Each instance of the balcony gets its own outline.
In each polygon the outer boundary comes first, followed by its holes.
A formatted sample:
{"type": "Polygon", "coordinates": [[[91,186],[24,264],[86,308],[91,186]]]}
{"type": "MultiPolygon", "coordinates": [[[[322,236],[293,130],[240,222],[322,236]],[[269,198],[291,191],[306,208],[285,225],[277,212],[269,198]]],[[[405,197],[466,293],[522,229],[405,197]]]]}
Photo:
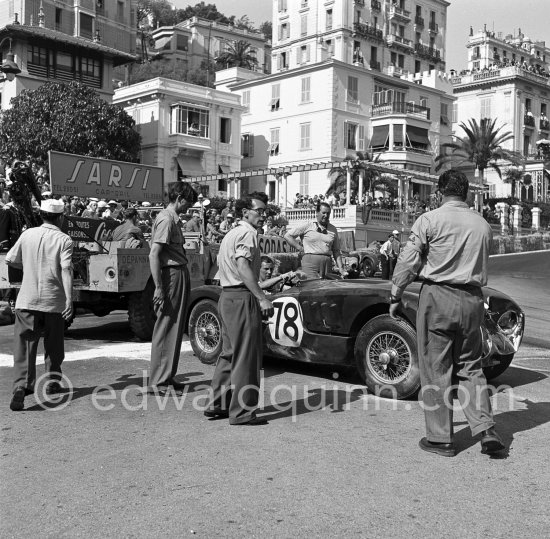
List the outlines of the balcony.
{"type": "Polygon", "coordinates": [[[357,35],[366,39],[369,39],[377,41],[383,41],[383,32],[371,25],[365,23],[355,22],[354,25],[354,33],[357,35]]]}
{"type": "Polygon", "coordinates": [[[371,10],[376,11],[381,11],[381,2],[378,0],[371,0],[371,10]]]}
{"type": "Polygon", "coordinates": [[[403,68],[404,67],[394,66],[391,65],[384,68],[384,72],[387,74],[391,76],[400,77],[408,74],[408,71],[403,68]]]}
{"type": "Polygon", "coordinates": [[[535,119],[531,112],[527,112],[524,116],[524,125],[525,127],[534,128],[535,126],[535,119]]]}
{"type": "Polygon", "coordinates": [[[480,60],[481,58],[481,53],[474,53],[476,52],[472,53],[472,60],[480,60]]]}
{"type": "Polygon", "coordinates": [[[492,69],[476,72],[472,72],[453,77],[451,80],[453,85],[478,84],[487,79],[520,77],[541,84],[548,86],[550,86],[550,78],[527,70],[517,66],[507,66],[496,69],[492,69]]]}
{"type": "Polygon", "coordinates": [[[439,30],[438,24],[432,21],[429,24],[429,32],[432,33],[436,34],[440,31],[439,30]]]}
{"type": "Polygon", "coordinates": [[[364,7],[365,5],[365,0],[354,0],[354,1],[356,5],[364,7]]]}
{"type": "Polygon", "coordinates": [[[388,46],[396,46],[411,50],[413,49],[413,45],[411,40],[399,35],[393,34],[387,34],[386,39],[388,46]]]}
{"type": "Polygon", "coordinates": [[[550,131],[550,121],[547,119],[540,119],[539,125],[539,129],[545,131],[550,131]]]}
{"type": "Polygon", "coordinates": [[[371,60],[369,64],[371,69],[379,71],[381,71],[381,66],[380,62],[372,60],[371,60]]]}
{"type": "Polygon", "coordinates": [[[431,47],[418,43],[414,44],[415,53],[422,57],[432,60],[437,61],[441,61],[441,51],[435,47],[431,47]]]}
{"type": "Polygon", "coordinates": [[[425,23],[424,18],[423,18],[419,16],[415,16],[415,25],[420,28],[424,28],[425,27],[425,23]]]}
{"type": "Polygon", "coordinates": [[[424,106],[415,104],[414,102],[394,102],[390,103],[385,103],[371,106],[371,117],[377,117],[396,114],[403,114],[423,119],[430,120],[430,109],[424,106]]]}
{"type": "Polygon", "coordinates": [[[398,20],[404,22],[411,22],[411,15],[410,11],[405,10],[401,8],[395,4],[391,4],[389,12],[389,18],[398,20]]]}

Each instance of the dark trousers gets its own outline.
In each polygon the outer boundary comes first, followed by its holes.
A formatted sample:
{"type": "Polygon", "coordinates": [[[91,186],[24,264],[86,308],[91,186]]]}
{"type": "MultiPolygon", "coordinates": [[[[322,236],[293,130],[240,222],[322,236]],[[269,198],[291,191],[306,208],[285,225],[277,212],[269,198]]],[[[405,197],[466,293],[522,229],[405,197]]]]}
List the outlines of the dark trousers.
{"type": "Polygon", "coordinates": [[[332,266],[332,257],[330,256],[313,254],[304,254],[301,261],[301,269],[306,275],[308,279],[324,278],[326,274],[331,272],[332,266]]]}
{"type": "Polygon", "coordinates": [[[422,394],[426,426],[427,440],[434,442],[451,443],[453,435],[452,385],[458,383],[456,392],[465,415],[474,436],[494,425],[490,400],[485,377],[481,365],[482,344],[480,327],[484,311],[482,291],[478,287],[464,288],[424,283],[421,290],[417,315],[417,337],[422,394]]]}
{"type": "Polygon", "coordinates": [[[388,280],[390,277],[390,259],[383,255],[382,254],[380,258],[381,270],[381,278],[384,279],[388,280]]]}
{"type": "Polygon", "coordinates": [[[218,305],[222,323],[222,352],[217,362],[212,381],[213,396],[209,408],[213,410],[228,410],[230,424],[245,423],[254,418],[259,399],[260,373],[262,354],[262,318],[258,300],[246,289],[223,289],[218,305]]]}
{"type": "Polygon", "coordinates": [[[155,306],[155,313],[157,317],[153,331],[149,382],[149,386],[166,386],[170,384],[177,373],[190,290],[190,278],[187,266],[163,267],[161,273],[162,285],[164,293],[164,301],[162,306],[155,306]]]}
{"type": "Polygon", "coordinates": [[[23,386],[28,394],[33,393],[36,379],[36,359],[39,340],[43,331],[44,337],[45,361],[46,370],[49,374],[50,379],[61,380],[61,365],[64,358],[64,323],[61,313],[50,313],[38,311],[15,309],[14,339],[14,378],[13,389],[23,386]]]}

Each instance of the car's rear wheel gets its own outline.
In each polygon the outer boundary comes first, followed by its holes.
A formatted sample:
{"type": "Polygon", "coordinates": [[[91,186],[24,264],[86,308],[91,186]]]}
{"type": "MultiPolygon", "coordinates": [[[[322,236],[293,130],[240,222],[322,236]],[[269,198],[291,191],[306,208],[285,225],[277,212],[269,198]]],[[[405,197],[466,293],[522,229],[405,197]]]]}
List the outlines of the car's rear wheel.
{"type": "Polygon", "coordinates": [[[377,268],[377,264],[375,260],[372,258],[368,257],[364,257],[361,262],[361,270],[362,272],[365,277],[370,277],[374,276],[375,273],[377,268]]]}
{"type": "Polygon", "coordinates": [[[367,322],[358,333],[354,350],[357,370],[370,392],[382,397],[389,398],[404,399],[417,393],[420,387],[420,380],[415,329],[405,321],[392,319],[389,315],[380,315],[367,322]]]}
{"type": "Polygon", "coordinates": [[[214,364],[217,360],[221,352],[222,346],[222,328],[221,319],[218,312],[217,303],[212,300],[206,299],[198,302],[192,309],[189,319],[189,334],[191,345],[195,354],[203,364],[214,364]]]}
{"type": "Polygon", "coordinates": [[[492,357],[500,362],[498,363],[500,364],[484,368],[483,371],[487,380],[491,380],[498,377],[506,371],[510,365],[513,359],[514,354],[507,355],[496,355],[492,357]]]}

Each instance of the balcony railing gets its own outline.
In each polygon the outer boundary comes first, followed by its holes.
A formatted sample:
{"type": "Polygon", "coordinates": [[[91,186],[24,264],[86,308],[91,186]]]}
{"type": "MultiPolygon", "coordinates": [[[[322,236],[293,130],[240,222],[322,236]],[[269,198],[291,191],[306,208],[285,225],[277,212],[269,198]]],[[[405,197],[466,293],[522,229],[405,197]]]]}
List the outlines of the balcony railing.
{"type": "Polygon", "coordinates": [[[526,113],[524,116],[524,126],[529,127],[535,127],[535,120],[534,116],[531,115],[533,114],[526,113]]]}
{"type": "Polygon", "coordinates": [[[434,33],[438,33],[439,32],[439,28],[437,23],[433,22],[430,22],[429,25],[429,31],[434,33]]]}
{"type": "Polygon", "coordinates": [[[441,59],[441,52],[438,48],[428,46],[418,43],[416,43],[414,47],[416,53],[422,56],[433,59],[437,61],[441,59]]]}
{"type": "Polygon", "coordinates": [[[378,29],[371,25],[365,23],[355,22],[354,25],[354,32],[360,36],[368,39],[371,38],[378,40],[383,40],[383,34],[382,30],[378,29]]]}
{"type": "Polygon", "coordinates": [[[520,76],[534,82],[550,85],[550,79],[546,76],[531,72],[522,68],[515,66],[508,66],[495,69],[491,69],[483,71],[464,74],[451,78],[452,84],[466,84],[494,78],[520,76]]]}
{"type": "Polygon", "coordinates": [[[472,60],[477,60],[481,59],[481,53],[474,53],[476,52],[472,53],[472,60]]]}
{"type": "Polygon", "coordinates": [[[415,24],[420,27],[424,28],[425,24],[424,18],[423,18],[419,16],[415,16],[415,24]]]}
{"type": "Polygon", "coordinates": [[[381,2],[378,0],[371,0],[371,9],[377,11],[381,11],[381,2]]]}
{"type": "Polygon", "coordinates": [[[392,103],[387,103],[375,105],[372,105],[371,110],[371,117],[395,114],[405,114],[430,120],[430,108],[410,102],[394,102],[392,103]]]}
{"type": "Polygon", "coordinates": [[[372,60],[371,60],[369,64],[372,70],[373,69],[379,71],[381,71],[381,66],[380,62],[372,60]]]}
{"type": "Polygon", "coordinates": [[[550,121],[547,119],[540,119],[539,125],[539,129],[541,130],[550,131],[550,121]]]}
{"type": "Polygon", "coordinates": [[[390,19],[393,18],[398,18],[404,20],[410,21],[411,19],[410,15],[411,15],[410,11],[401,8],[395,4],[390,5],[389,15],[390,19]]]}
{"type": "Polygon", "coordinates": [[[413,48],[412,42],[411,40],[399,35],[393,34],[388,34],[386,37],[388,45],[399,44],[409,48],[413,48]]]}
{"type": "Polygon", "coordinates": [[[402,67],[396,66],[389,65],[391,66],[387,66],[384,70],[385,73],[391,76],[401,77],[401,76],[409,74],[407,73],[409,72],[402,67]]]}

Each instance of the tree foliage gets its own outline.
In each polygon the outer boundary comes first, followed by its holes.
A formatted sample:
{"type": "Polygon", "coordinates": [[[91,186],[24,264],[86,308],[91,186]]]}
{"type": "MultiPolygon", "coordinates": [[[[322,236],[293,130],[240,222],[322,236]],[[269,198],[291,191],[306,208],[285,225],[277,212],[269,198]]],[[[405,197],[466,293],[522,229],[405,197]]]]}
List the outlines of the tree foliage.
{"type": "Polygon", "coordinates": [[[175,60],[154,60],[156,61],[145,62],[140,64],[136,63],[132,65],[130,73],[128,77],[128,84],[134,84],[159,77],[186,82],[202,86],[208,86],[213,87],[215,79],[215,74],[214,65],[210,62],[210,67],[207,71],[207,62],[203,61],[200,67],[195,69],[186,69],[179,63],[175,60]]]}
{"type": "Polygon", "coordinates": [[[177,18],[179,22],[195,17],[218,22],[225,24],[234,24],[235,20],[235,16],[228,17],[218,11],[215,4],[206,4],[203,0],[194,6],[188,6],[177,11],[177,18]]]}
{"type": "Polygon", "coordinates": [[[261,23],[259,27],[259,31],[265,35],[266,39],[272,40],[273,28],[272,22],[270,21],[266,21],[262,23],[261,23]]]}
{"type": "Polygon", "coordinates": [[[11,101],[12,107],[4,111],[0,117],[0,158],[8,164],[15,159],[28,159],[40,166],[47,168],[49,150],[124,161],[137,162],[140,149],[141,137],[134,128],[135,122],[121,107],[109,104],[105,101],[92,89],[77,82],[65,83],[53,83],[49,82],[32,91],[25,90],[11,101]]]}
{"type": "Polygon", "coordinates": [[[522,159],[519,153],[502,148],[503,143],[513,138],[513,134],[509,132],[502,132],[503,126],[495,129],[496,119],[483,118],[479,123],[474,119],[468,120],[468,124],[461,122],[460,126],[467,136],[459,137],[455,141],[442,145],[443,152],[436,157],[436,170],[449,163],[459,165],[465,162],[472,162],[480,172],[482,179],[486,169],[490,167],[494,169],[500,177],[503,177],[498,162],[507,161],[514,164],[520,163],[522,159]],[[451,149],[451,153],[446,152],[451,149]]]}
{"type": "MultiPolygon", "coordinates": [[[[362,174],[363,180],[364,192],[371,192],[373,196],[377,186],[386,189],[389,181],[383,179],[380,173],[368,165],[379,160],[380,154],[373,159],[371,155],[361,152],[356,152],[356,156],[346,156],[345,160],[351,168],[351,181],[350,186],[351,190],[357,192],[359,185],[359,179],[362,174]]],[[[330,184],[326,192],[327,196],[333,194],[337,196],[342,192],[346,192],[347,180],[347,166],[331,168],[328,173],[330,184]]]]}
{"type": "Polygon", "coordinates": [[[167,0],[137,0],[136,7],[136,22],[138,28],[155,28],[158,26],[172,26],[178,23],[177,15],[171,3],[167,0]]]}
{"type": "Polygon", "coordinates": [[[251,48],[251,44],[244,40],[239,40],[234,42],[228,42],[226,50],[215,59],[217,65],[224,68],[235,67],[241,67],[249,69],[253,69],[258,63],[255,53],[251,48]]]}

